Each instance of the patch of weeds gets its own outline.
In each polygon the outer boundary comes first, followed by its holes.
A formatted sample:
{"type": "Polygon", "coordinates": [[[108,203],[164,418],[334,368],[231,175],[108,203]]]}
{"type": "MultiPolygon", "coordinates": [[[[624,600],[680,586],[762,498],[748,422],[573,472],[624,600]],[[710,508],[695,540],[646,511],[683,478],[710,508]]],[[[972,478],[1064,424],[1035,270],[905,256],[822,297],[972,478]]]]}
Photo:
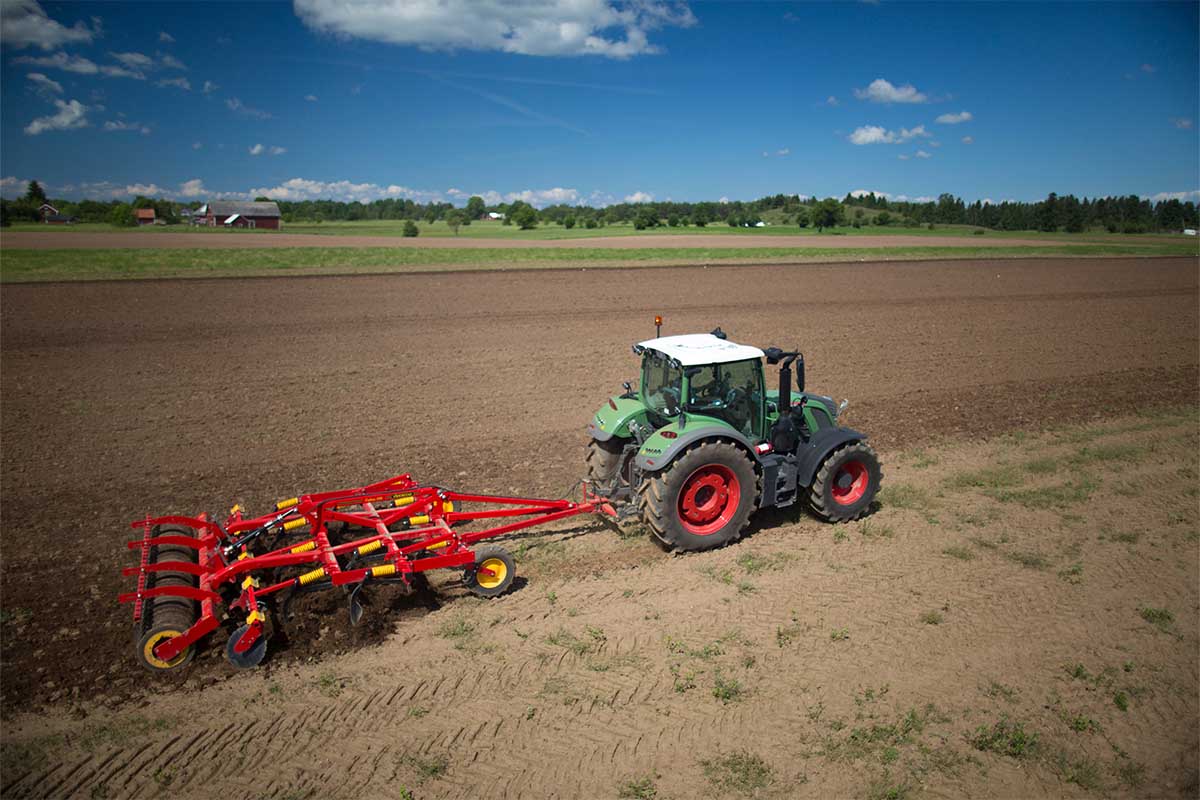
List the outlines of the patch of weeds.
{"type": "Polygon", "coordinates": [[[830,639],[833,641],[839,641],[848,640],[850,636],[848,628],[834,628],[830,634],[830,639]]]}
{"type": "Polygon", "coordinates": [[[993,550],[998,549],[999,545],[996,543],[980,537],[972,537],[968,540],[973,544],[984,549],[989,549],[993,550]]]}
{"type": "Polygon", "coordinates": [[[1145,769],[1144,765],[1129,759],[1121,759],[1114,771],[1121,783],[1130,788],[1137,788],[1143,783],[1144,779],[1145,769]]]}
{"type": "Polygon", "coordinates": [[[279,696],[283,694],[283,687],[279,683],[275,682],[271,682],[268,686],[268,693],[274,696],[279,696]]]}
{"type": "Polygon", "coordinates": [[[1026,551],[1013,551],[1005,554],[1005,557],[1009,560],[1028,568],[1041,570],[1049,566],[1049,561],[1043,556],[1037,553],[1026,551]]]}
{"type": "Polygon", "coordinates": [[[700,648],[692,648],[683,640],[668,636],[663,640],[669,652],[688,657],[704,660],[709,660],[724,653],[718,642],[707,644],[700,648]]]}
{"type": "Polygon", "coordinates": [[[848,540],[848,534],[839,526],[835,526],[833,533],[833,541],[836,543],[841,543],[848,540]]]}
{"type": "Polygon", "coordinates": [[[1120,461],[1124,462],[1140,460],[1150,452],[1152,445],[1144,442],[1137,444],[1127,444],[1113,443],[1081,448],[1078,452],[1069,458],[1070,463],[1076,466],[1094,463],[1103,463],[1113,461],[1120,461]]]}
{"type": "Polygon", "coordinates": [[[633,779],[619,785],[617,795],[620,800],[653,800],[658,797],[658,791],[653,781],[660,776],[656,775],[633,779]]]}
{"type": "Polygon", "coordinates": [[[1096,791],[1103,787],[1099,766],[1094,761],[1086,757],[1071,760],[1066,754],[1060,752],[1055,759],[1055,766],[1064,782],[1075,784],[1088,791],[1096,791]]]}
{"type": "Polygon", "coordinates": [[[1161,631],[1168,633],[1173,632],[1174,615],[1170,611],[1164,608],[1143,607],[1138,610],[1143,620],[1153,625],[1161,631]]]}
{"type": "Polygon", "coordinates": [[[780,552],[765,554],[759,554],[747,552],[739,556],[736,561],[737,565],[743,569],[747,574],[753,575],[765,572],[780,570],[796,558],[792,553],[780,552]]]}
{"type": "Polygon", "coordinates": [[[596,644],[580,638],[561,628],[547,636],[546,641],[549,645],[561,647],[577,656],[582,656],[592,651],[596,644]]]}
{"type": "Polygon", "coordinates": [[[629,598],[633,597],[634,593],[633,589],[625,589],[622,593],[622,598],[629,598]]]}
{"type": "Polygon", "coordinates": [[[719,668],[714,673],[713,696],[722,701],[723,704],[739,701],[745,696],[746,690],[736,678],[725,676],[719,668]]]}
{"type": "Polygon", "coordinates": [[[1080,733],[1087,733],[1098,732],[1101,726],[1094,720],[1081,714],[1064,714],[1063,718],[1067,725],[1074,731],[1080,733]]]}
{"type": "Polygon", "coordinates": [[[684,670],[681,664],[673,664],[668,668],[673,677],[673,690],[677,693],[684,693],[696,687],[696,680],[697,674],[695,670],[691,669],[684,670]]]}
{"type": "Polygon", "coordinates": [[[860,534],[866,539],[873,539],[880,538],[889,539],[894,536],[894,531],[889,525],[883,524],[875,520],[865,520],[860,524],[859,529],[860,534]]]}
{"type": "Polygon", "coordinates": [[[706,565],[697,570],[698,573],[720,583],[731,586],[734,582],[734,577],[731,571],[727,569],[721,570],[717,570],[713,565],[706,565]]]}
{"type": "Polygon", "coordinates": [[[424,756],[412,754],[405,754],[401,759],[402,763],[416,772],[420,783],[442,776],[448,771],[449,761],[444,755],[424,756]]]}
{"type": "Polygon", "coordinates": [[[1122,668],[1123,672],[1130,673],[1134,671],[1136,667],[1135,663],[1132,661],[1127,661],[1123,663],[1122,668]]]}
{"type": "Polygon", "coordinates": [[[879,501],[885,507],[893,507],[901,509],[920,510],[928,508],[931,504],[931,499],[927,492],[919,488],[907,484],[887,483],[879,493],[879,501]]]}
{"type": "Polygon", "coordinates": [[[985,695],[994,698],[1000,697],[1009,702],[1014,702],[1018,690],[993,680],[983,690],[985,695]]]}
{"type": "Polygon", "coordinates": [[[423,706],[410,706],[407,711],[407,716],[414,718],[421,718],[427,715],[431,710],[427,707],[423,706]]]}
{"type": "Polygon", "coordinates": [[[455,639],[465,637],[471,634],[475,629],[474,624],[469,622],[463,618],[458,618],[453,620],[448,620],[441,625],[437,631],[437,635],[446,639],[455,639]]]}
{"type": "Polygon", "coordinates": [[[168,767],[160,766],[155,769],[152,776],[154,781],[158,785],[160,789],[164,789],[168,787],[173,783],[176,776],[176,770],[168,767]]]}
{"type": "Polygon", "coordinates": [[[774,769],[760,757],[744,750],[700,762],[706,779],[713,788],[723,792],[730,792],[750,797],[754,796],[758,791],[768,788],[774,781],[774,769]]]}
{"type": "Polygon", "coordinates": [[[886,774],[882,777],[872,782],[867,791],[867,800],[904,800],[909,797],[913,789],[912,785],[906,781],[896,783],[886,774]]]}
{"type": "Polygon", "coordinates": [[[642,657],[632,653],[609,657],[607,658],[597,657],[589,659],[586,663],[586,666],[589,670],[597,672],[606,672],[612,669],[638,665],[643,661],[642,657]]]}
{"type": "Polygon", "coordinates": [[[1112,541],[1124,543],[1132,545],[1137,543],[1140,538],[1140,533],[1134,532],[1119,532],[1121,533],[1112,534],[1110,538],[1112,541]]]}
{"type": "Polygon", "coordinates": [[[344,688],[344,682],[333,672],[328,670],[321,673],[317,679],[316,684],[321,694],[331,698],[339,696],[344,688]]]}
{"type": "Polygon", "coordinates": [[[415,800],[415,797],[411,791],[407,787],[401,786],[399,789],[399,796],[400,800],[415,800]]]}
{"type": "Polygon", "coordinates": [[[927,454],[924,450],[919,449],[909,454],[913,460],[912,464],[915,469],[922,469],[939,464],[939,459],[935,456],[927,454]]]}
{"type": "Polygon", "coordinates": [[[1077,562],[1063,569],[1058,572],[1058,577],[1068,583],[1076,585],[1082,583],[1083,566],[1081,562],[1077,562]]]}
{"type": "Polygon", "coordinates": [[[0,749],[0,772],[4,773],[6,782],[13,776],[28,772],[36,772],[48,765],[51,752],[65,745],[61,735],[51,735],[20,741],[5,741],[0,749]]]}
{"type": "Polygon", "coordinates": [[[956,518],[960,524],[975,527],[984,527],[991,523],[1000,519],[1001,515],[999,509],[993,508],[989,508],[984,511],[959,513],[956,518]]]}
{"type": "Polygon", "coordinates": [[[962,546],[950,546],[942,550],[943,555],[960,560],[967,561],[972,560],[976,557],[974,552],[962,546]]]}
{"type": "Polygon", "coordinates": [[[999,489],[986,491],[987,495],[1003,503],[1014,503],[1031,510],[1060,509],[1087,501],[1099,486],[1099,481],[1090,477],[1083,477],[1077,481],[1071,481],[1055,486],[1018,489],[999,489]]]}
{"type": "Polygon", "coordinates": [[[1029,757],[1037,753],[1039,749],[1039,735],[1035,732],[1027,732],[1022,723],[1013,721],[1005,716],[991,726],[979,726],[968,740],[975,749],[984,752],[992,752],[1018,759],[1029,757]]]}
{"type": "Polygon", "coordinates": [[[919,621],[925,624],[932,625],[939,625],[944,621],[944,617],[942,613],[936,610],[930,610],[922,613],[919,617],[919,621]]]}
{"type": "Polygon", "coordinates": [[[549,604],[553,607],[557,602],[557,595],[555,591],[551,590],[546,593],[546,598],[549,604]]]}
{"type": "Polygon", "coordinates": [[[1043,457],[1026,462],[1022,465],[1025,470],[1036,475],[1042,475],[1051,474],[1057,471],[1060,467],[1058,460],[1052,457],[1043,457]]]}
{"type": "Polygon", "coordinates": [[[1020,485],[1023,476],[1017,468],[1010,465],[1001,465],[980,470],[959,473],[949,478],[946,482],[948,488],[960,490],[967,489],[986,489],[991,490],[1020,485]]]}
{"type": "Polygon", "coordinates": [[[746,595],[755,593],[757,591],[757,587],[747,580],[742,579],[735,585],[739,594],[746,595]]]}
{"type": "Polygon", "coordinates": [[[1127,712],[1129,707],[1129,702],[1128,695],[1123,691],[1118,691],[1114,693],[1113,698],[1114,705],[1122,712],[1127,712]]]}

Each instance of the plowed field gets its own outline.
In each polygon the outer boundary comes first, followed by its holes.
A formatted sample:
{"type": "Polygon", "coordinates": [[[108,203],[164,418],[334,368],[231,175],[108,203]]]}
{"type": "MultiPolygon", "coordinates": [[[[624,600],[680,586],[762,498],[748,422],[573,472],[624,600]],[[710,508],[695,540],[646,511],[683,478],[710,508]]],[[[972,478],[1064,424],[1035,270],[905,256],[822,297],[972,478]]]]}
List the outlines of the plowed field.
{"type": "Polygon", "coordinates": [[[0,296],[3,549],[2,687],[5,728],[0,793],[6,796],[371,797],[381,796],[604,797],[650,785],[662,796],[862,796],[895,788],[932,795],[1196,794],[1198,647],[1197,426],[1200,332],[1196,259],[1038,260],[484,273],[6,286],[0,296]],[[179,680],[150,680],[133,665],[128,608],[116,606],[128,521],[150,512],[221,512],[237,501],[254,511],[294,492],[357,485],[400,472],[457,488],[556,496],[580,475],[587,418],[638,369],[628,344],[653,335],[653,314],[665,315],[664,334],[724,328],[734,340],[804,349],[810,388],[852,400],[846,423],[868,433],[884,459],[886,493],[879,512],[853,526],[822,526],[795,509],[761,515],[747,541],[717,552],[675,558],[584,518],[512,544],[526,582],[509,596],[484,604],[443,579],[418,598],[377,597],[360,628],[347,628],[344,603],[312,604],[262,670],[233,675],[214,640],[179,680]],[[1038,736],[1028,753],[1015,754],[1014,724],[1038,736]]]}

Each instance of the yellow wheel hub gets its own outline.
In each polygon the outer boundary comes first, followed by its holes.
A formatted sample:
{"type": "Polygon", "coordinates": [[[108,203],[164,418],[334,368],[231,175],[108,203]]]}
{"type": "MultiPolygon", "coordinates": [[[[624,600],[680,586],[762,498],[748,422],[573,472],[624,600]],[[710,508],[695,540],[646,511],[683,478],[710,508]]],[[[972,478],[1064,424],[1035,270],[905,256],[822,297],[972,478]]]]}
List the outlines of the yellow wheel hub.
{"type": "Polygon", "coordinates": [[[476,579],[479,585],[486,589],[493,589],[503,584],[507,576],[508,568],[504,561],[498,558],[488,558],[479,565],[479,570],[476,575],[476,579]],[[484,573],[484,569],[491,571],[491,575],[484,573]]]}
{"type": "Polygon", "coordinates": [[[143,657],[148,664],[159,669],[170,669],[182,663],[187,655],[187,648],[180,652],[176,657],[169,661],[164,660],[156,656],[154,650],[157,645],[165,641],[182,635],[182,631],[170,630],[164,630],[156,633],[147,640],[143,648],[143,657]]]}

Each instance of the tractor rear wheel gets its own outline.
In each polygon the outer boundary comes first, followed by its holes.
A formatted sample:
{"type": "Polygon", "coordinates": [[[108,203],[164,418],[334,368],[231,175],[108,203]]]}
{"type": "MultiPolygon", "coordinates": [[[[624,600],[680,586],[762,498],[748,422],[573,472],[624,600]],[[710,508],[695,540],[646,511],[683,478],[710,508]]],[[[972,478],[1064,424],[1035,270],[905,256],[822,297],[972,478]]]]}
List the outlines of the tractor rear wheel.
{"type": "Polygon", "coordinates": [[[863,442],[854,442],[838,449],[828,456],[819,469],[810,489],[810,506],[816,515],[827,521],[834,522],[850,521],[859,518],[868,511],[878,492],[882,478],[882,472],[878,457],[872,448],[863,442]]]}
{"type": "Polygon", "coordinates": [[[605,441],[593,439],[589,442],[586,458],[586,478],[595,488],[606,491],[612,491],[621,485],[623,468],[622,458],[627,439],[614,437],[605,441]]]}
{"type": "Polygon", "coordinates": [[[741,449],[729,442],[714,441],[703,443],[687,451],[663,470],[648,477],[641,485],[639,509],[643,520],[657,539],[671,549],[687,552],[711,549],[736,540],[743,534],[758,500],[758,477],[749,459],[741,449]]]}

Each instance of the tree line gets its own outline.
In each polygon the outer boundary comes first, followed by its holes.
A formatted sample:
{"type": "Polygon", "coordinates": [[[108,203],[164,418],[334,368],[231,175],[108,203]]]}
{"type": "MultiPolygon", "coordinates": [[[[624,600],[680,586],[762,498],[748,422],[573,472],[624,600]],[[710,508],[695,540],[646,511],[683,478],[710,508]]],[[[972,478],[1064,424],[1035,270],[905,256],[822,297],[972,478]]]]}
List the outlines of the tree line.
{"type": "MultiPolygon", "coordinates": [[[[1174,232],[1200,226],[1196,202],[1171,199],[1156,202],[1136,196],[1085,198],[1052,193],[1038,202],[967,203],[948,192],[929,202],[889,200],[885,195],[848,193],[842,200],[777,194],[750,201],[728,201],[620,203],[602,207],[558,204],[538,209],[523,201],[489,204],[475,195],[462,207],[446,202],[419,203],[410,199],[388,198],[365,203],[328,200],[277,201],[284,222],[323,222],[368,220],[443,221],[456,230],[492,212],[503,215],[504,223],[526,228],[549,224],[591,229],[616,224],[630,224],[637,229],[718,225],[737,227],[755,226],[769,218],[771,223],[821,229],[832,227],[964,225],[1001,230],[1028,230],[1078,232],[1101,229],[1116,233],[1174,232]]],[[[168,223],[179,222],[182,209],[197,209],[201,201],[187,203],[139,196],[131,202],[57,199],[49,201],[61,214],[83,222],[109,223],[117,226],[135,225],[134,208],[154,208],[157,218],[168,223]]],[[[1,222],[40,220],[39,206],[47,201],[43,188],[31,181],[25,197],[0,201],[1,222]]]]}

